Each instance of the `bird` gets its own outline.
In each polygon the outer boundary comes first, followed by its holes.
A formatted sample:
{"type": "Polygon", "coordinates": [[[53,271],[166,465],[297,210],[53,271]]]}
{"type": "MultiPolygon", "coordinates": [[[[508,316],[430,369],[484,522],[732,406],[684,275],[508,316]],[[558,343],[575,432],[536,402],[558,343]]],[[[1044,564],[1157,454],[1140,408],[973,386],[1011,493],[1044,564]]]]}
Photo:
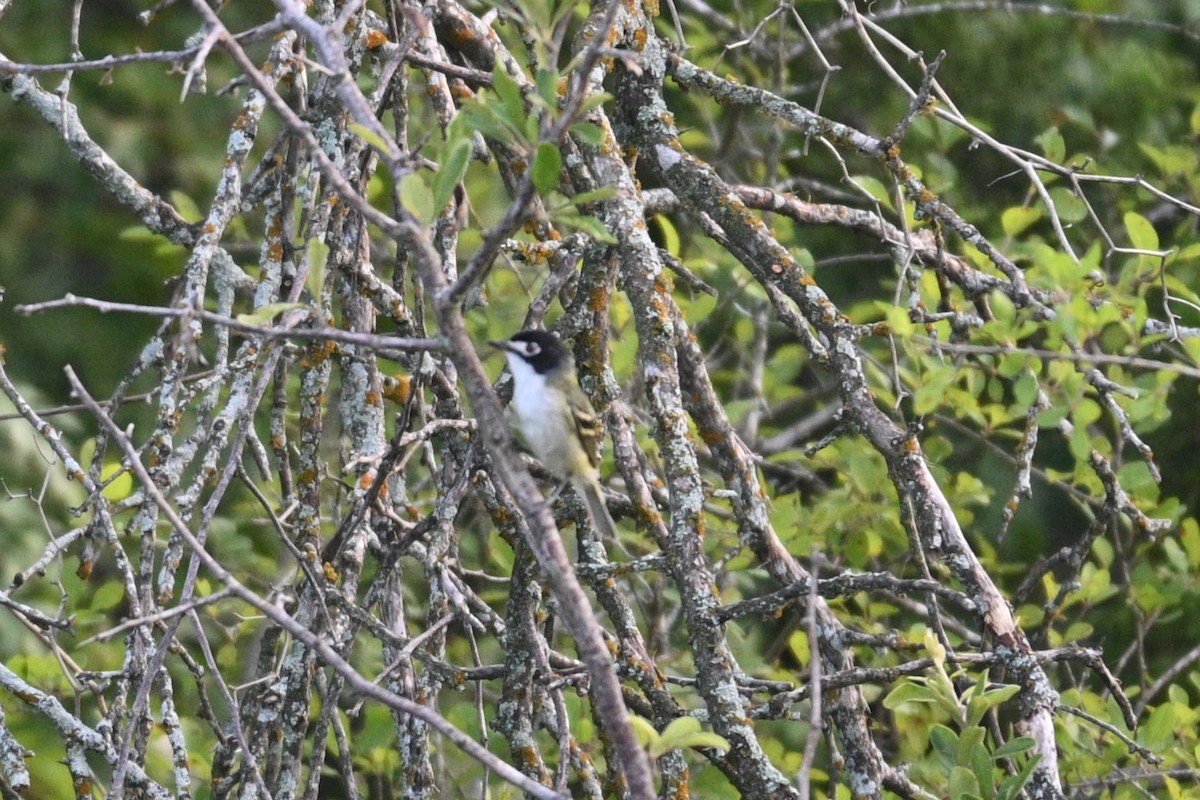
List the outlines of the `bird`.
{"type": "Polygon", "coordinates": [[[522,330],[506,340],[494,340],[489,343],[504,353],[514,382],[512,401],[517,426],[533,454],[551,474],[561,482],[551,500],[569,483],[586,504],[593,525],[602,538],[609,541],[616,541],[616,529],[603,498],[598,465],[602,431],[597,415],[577,379],[574,360],[569,351],[557,337],[544,330],[522,330]]]}

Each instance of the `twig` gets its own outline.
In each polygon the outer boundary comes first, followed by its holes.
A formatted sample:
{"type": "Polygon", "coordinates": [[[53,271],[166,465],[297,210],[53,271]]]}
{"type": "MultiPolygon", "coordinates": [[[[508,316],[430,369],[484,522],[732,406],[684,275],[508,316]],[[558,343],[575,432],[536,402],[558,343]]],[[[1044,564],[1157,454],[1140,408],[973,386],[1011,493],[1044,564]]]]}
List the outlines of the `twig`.
{"type": "Polygon", "coordinates": [[[124,621],[113,627],[98,633],[80,642],[78,646],[83,647],[93,643],[107,641],[131,629],[157,624],[184,615],[188,614],[194,610],[219,602],[233,595],[228,588],[222,588],[208,595],[192,598],[187,601],[155,613],[124,621]]]}
{"type": "Polygon", "coordinates": [[[1077,707],[1060,704],[1057,708],[1087,721],[1111,733],[1123,742],[1129,750],[1155,765],[1163,763],[1164,759],[1152,751],[1142,746],[1115,726],[1077,707]]]}
{"type": "Polygon", "coordinates": [[[1069,352],[1046,350],[1041,348],[1001,345],[984,345],[937,341],[923,335],[913,335],[908,339],[918,343],[936,347],[946,352],[966,354],[995,355],[1023,354],[1052,361],[1056,360],[1080,364],[1113,364],[1135,369],[1172,371],[1191,378],[1200,378],[1200,369],[1169,361],[1159,361],[1136,356],[1122,356],[1098,353],[1069,352]]]}
{"type": "MultiPolygon", "coordinates": [[[[811,772],[823,728],[822,711],[822,672],[821,659],[815,650],[822,638],[819,631],[816,610],[818,605],[817,580],[809,580],[809,591],[805,616],[810,649],[809,668],[810,707],[808,731],[797,781],[799,785],[801,800],[808,800],[811,792],[811,772]]],[[[815,563],[818,551],[814,544],[812,558],[815,563]]]]}
{"type": "Polygon", "coordinates": [[[268,340],[287,339],[329,341],[369,348],[382,354],[404,352],[436,352],[444,349],[445,343],[440,339],[398,337],[343,330],[324,326],[305,328],[296,327],[308,317],[308,312],[303,309],[289,309],[281,311],[285,320],[280,326],[262,326],[202,309],[127,304],[76,296],[69,293],[57,300],[16,306],[14,310],[26,316],[66,307],[89,307],[104,313],[129,313],[167,318],[194,319],[225,327],[239,333],[268,340]]]}

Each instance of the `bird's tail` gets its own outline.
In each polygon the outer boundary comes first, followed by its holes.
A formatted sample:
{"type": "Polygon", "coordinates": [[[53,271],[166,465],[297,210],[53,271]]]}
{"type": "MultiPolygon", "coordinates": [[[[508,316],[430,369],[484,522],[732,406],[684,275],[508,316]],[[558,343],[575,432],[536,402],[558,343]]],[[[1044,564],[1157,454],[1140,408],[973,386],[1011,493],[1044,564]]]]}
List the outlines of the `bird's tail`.
{"type": "Polygon", "coordinates": [[[578,476],[572,483],[575,490],[584,500],[589,512],[593,526],[603,541],[613,542],[617,541],[617,536],[615,524],[607,509],[600,484],[593,476],[578,476]]]}

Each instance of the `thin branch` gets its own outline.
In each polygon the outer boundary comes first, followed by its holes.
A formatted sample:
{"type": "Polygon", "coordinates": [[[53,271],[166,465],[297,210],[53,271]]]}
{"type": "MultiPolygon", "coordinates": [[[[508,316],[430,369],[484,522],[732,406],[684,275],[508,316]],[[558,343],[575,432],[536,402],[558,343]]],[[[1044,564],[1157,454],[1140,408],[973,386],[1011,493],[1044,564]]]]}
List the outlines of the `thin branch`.
{"type": "Polygon", "coordinates": [[[310,319],[310,311],[306,309],[286,309],[279,312],[283,318],[281,324],[274,326],[255,324],[202,309],[128,304],[76,296],[69,293],[57,300],[15,306],[16,312],[29,316],[61,308],[78,307],[94,308],[102,313],[125,313],[186,320],[196,320],[224,327],[246,336],[268,340],[295,340],[328,341],[364,347],[384,355],[407,352],[438,352],[444,350],[445,342],[440,339],[399,337],[344,330],[325,326],[297,327],[310,319]]]}

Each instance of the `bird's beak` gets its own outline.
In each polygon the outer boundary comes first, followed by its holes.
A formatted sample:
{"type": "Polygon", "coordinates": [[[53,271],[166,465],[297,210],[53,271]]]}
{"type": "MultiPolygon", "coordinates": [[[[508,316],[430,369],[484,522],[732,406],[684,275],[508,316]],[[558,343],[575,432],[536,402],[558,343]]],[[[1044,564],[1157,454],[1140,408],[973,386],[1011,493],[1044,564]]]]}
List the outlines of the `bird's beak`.
{"type": "Polygon", "coordinates": [[[512,348],[511,342],[507,340],[490,340],[488,343],[493,347],[506,352],[510,352],[512,348]]]}

